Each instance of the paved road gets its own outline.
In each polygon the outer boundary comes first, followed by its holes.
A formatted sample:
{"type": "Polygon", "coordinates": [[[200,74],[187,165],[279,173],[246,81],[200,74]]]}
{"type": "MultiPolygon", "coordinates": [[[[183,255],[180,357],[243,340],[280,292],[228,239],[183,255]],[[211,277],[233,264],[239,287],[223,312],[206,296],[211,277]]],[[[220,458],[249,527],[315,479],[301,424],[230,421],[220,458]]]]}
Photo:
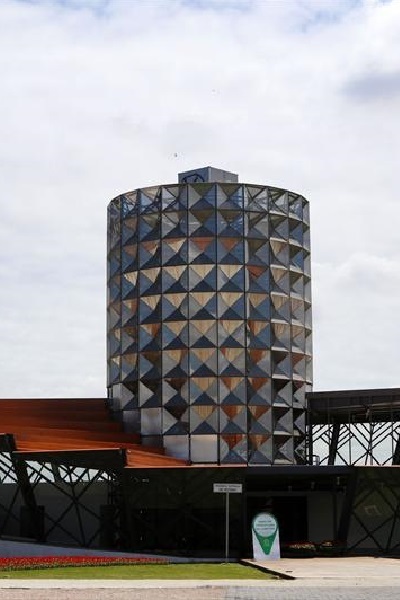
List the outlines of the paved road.
{"type": "Polygon", "coordinates": [[[279,589],[277,586],[258,588],[239,588],[227,590],[224,600],[328,600],[378,600],[395,600],[399,598],[400,592],[398,586],[378,587],[350,586],[347,584],[340,586],[327,586],[326,583],[322,585],[283,587],[279,589]]]}
{"type": "MultiPolygon", "coordinates": [[[[51,596],[51,600],[201,600],[348,600],[397,600],[400,595],[399,587],[395,585],[383,585],[369,586],[364,583],[351,585],[347,582],[327,582],[315,581],[311,584],[292,582],[271,582],[258,586],[253,584],[248,586],[244,585],[232,587],[226,586],[216,587],[201,583],[201,587],[160,589],[143,587],[134,589],[121,588],[97,589],[92,588],[86,589],[23,589],[24,581],[20,580],[21,589],[0,589],[0,600],[48,600],[51,596]]],[[[90,582],[88,586],[92,586],[95,582],[90,582]]]]}

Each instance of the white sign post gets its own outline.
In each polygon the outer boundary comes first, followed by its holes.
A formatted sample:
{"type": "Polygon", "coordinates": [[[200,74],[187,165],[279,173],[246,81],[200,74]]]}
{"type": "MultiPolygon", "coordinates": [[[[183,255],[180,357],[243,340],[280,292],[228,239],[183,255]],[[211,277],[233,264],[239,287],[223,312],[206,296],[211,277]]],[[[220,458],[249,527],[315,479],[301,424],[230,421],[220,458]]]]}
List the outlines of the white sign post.
{"type": "Polygon", "coordinates": [[[254,560],[275,560],[280,559],[279,528],[275,516],[269,513],[259,513],[253,518],[252,523],[253,554],[254,560]]]}
{"type": "Polygon", "coordinates": [[[229,557],[229,497],[230,493],[242,493],[242,484],[219,484],[213,483],[213,493],[225,493],[225,562],[227,562],[229,557]]]}

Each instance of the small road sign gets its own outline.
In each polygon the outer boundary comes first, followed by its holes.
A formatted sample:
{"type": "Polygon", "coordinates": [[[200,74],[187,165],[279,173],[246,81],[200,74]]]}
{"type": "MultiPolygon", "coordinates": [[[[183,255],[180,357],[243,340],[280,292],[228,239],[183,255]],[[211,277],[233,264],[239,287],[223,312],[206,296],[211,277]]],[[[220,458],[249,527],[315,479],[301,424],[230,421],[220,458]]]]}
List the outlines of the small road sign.
{"type": "Polygon", "coordinates": [[[214,483],[213,486],[213,492],[216,493],[242,493],[242,484],[222,484],[214,483]]]}
{"type": "Polygon", "coordinates": [[[231,493],[242,493],[242,484],[238,484],[234,483],[230,484],[223,484],[213,483],[213,493],[225,493],[225,561],[228,562],[229,554],[229,525],[230,527],[229,518],[229,498],[231,493]]]}

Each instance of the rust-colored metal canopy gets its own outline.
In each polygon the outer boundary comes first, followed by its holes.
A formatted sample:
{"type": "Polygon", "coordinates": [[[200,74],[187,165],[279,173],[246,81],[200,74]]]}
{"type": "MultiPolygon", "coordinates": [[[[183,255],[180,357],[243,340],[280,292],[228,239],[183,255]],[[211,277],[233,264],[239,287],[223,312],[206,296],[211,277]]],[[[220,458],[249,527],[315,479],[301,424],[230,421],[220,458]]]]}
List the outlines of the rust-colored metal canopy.
{"type": "Polygon", "coordinates": [[[50,453],[54,454],[86,451],[94,458],[93,451],[112,451],[120,451],[124,458],[123,464],[126,468],[177,467],[189,465],[186,461],[166,456],[163,448],[141,445],[140,436],[124,432],[121,424],[112,419],[104,399],[84,398],[80,399],[0,399],[0,433],[13,435],[15,451],[32,454],[37,453],[50,453]]]}

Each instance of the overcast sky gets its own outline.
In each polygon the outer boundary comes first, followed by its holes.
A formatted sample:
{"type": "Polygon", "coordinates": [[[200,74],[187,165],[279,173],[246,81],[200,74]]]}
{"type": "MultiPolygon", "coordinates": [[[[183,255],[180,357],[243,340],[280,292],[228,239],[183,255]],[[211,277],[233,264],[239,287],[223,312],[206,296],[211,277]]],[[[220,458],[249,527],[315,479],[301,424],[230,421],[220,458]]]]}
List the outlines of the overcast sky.
{"type": "Polygon", "coordinates": [[[0,397],[38,397],[105,396],[105,308],[106,208],[111,198],[124,191],[152,184],[176,182],[178,171],[211,164],[239,173],[241,181],[283,186],[306,195],[311,205],[315,390],[399,386],[400,240],[399,156],[400,142],[400,1],[310,0],[289,1],[205,0],[0,0],[0,164],[1,182],[0,251],[0,397]]]}

